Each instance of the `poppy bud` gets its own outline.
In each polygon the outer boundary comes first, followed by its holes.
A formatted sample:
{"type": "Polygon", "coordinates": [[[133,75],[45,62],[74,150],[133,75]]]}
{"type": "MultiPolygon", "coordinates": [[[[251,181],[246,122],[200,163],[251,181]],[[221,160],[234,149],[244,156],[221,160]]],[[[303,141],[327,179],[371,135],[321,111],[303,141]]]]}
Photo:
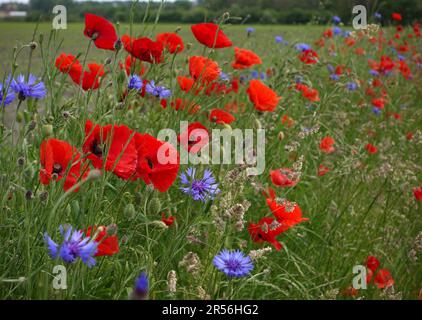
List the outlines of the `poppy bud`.
{"type": "Polygon", "coordinates": [[[25,194],[26,201],[27,200],[32,200],[33,198],[33,192],[31,190],[27,190],[25,194]]]}
{"type": "Polygon", "coordinates": [[[29,124],[28,128],[30,132],[31,131],[34,130],[36,127],[36,121],[34,120],[32,120],[29,124]]]}
{"type": "Polygon", "coordinates": [[[109,57],[105,60],[104,64],[106,65],[110,65],[112,63],[112,59],[109,57]]]}
{"type": "Polygon", "coordinates": [[[17,161],[18,165],[21,166],[21,167],[25,165],[25,158],[23,157],[19,157],[17,161]]]}
{"type": "Polygon", "coordinates": [[[261,122],[257,119],[255,119],[255,125],[257,129],[261,129],[262,127],[262,126],[261,122]]]}
{"type": "Polygon", "coordinates": [[[35,42],[31,42],[29,45],[29,47],[32,49],[30,50],[35,50],[37,48],[38,44],[35,42]]]}
{"type": "Polygon", "coordinates": [[[62,114],[62,115],[64,119],[68,119],[70,117],[70,113],[68,111],[64,111],[62,114]]]}
{"type": "Polygon", "coordinates": [[[283,140],[285,136],[283,132],[281,130],[278,135],[278,140],[281,141],[283,140]]]}
{"type": "Polygon", "coordinates": [[[117,229],[118,229],[116,224],[112,224],[108,226],[107,227],[106,229],[107,235],[112,236],[116,235],[117,233],[117,229]]]}
{"type": "Polygon", "coordinates": [[[23,121],[24,117],[24,116],[23,112],[19,111],[18,112],[16,116],[16,120],[19,124],[20,123],[23,121]]]}
{"type": "Polygon", "coordinates": [[[53,134],[53,126],[49,124],[45,124],[47,125],[43,125],[42,130],[43,134],[47,137],[52,136],[53,134]]]}
{"type": "Polygon", "coordinates": [[[48,195],[49,195],[48,191],[42,191],[39,196],[39,199],[43,202],[44,202],[48,199],[48,195]]]}
{"type": "Polygon", "coordinates": [[[88,178],[86,179],[93,180],[98,180],[102,175],[101,171],[99,170],[91,170],[88,175],[88,178]]]}
{"type": "Polygon", "coordinates": [[[114,47],[116,51],[120,51],[122,47],[122,43],[121,39],[118,39],[115,44],[114,47]]]}
{"type": "Polygon", "coordinates": [[[127,204],[124,210],[124,215],[130,218],[134,218],[136,214],[136,212],[135,208],[133,204],[129,203],[130,204],[127,204]]]}
{"type": "Polygon", "coordinates": [[[161,209],[161,204],[159,199],[157,198],[152,198],[148,206],[148,211],[149,209],[150,213],[155,214],[159,213],[161,209]]]}
{"type": "Polygon", "coordinates": [[[232,127],[228,124],[225,123],[224,126],[225,128],[231,131],[232,131],[232,127]]]}
{"type": "Polygon", "coordinates": [[[69,216],[72,212],[70,204],[69,203],[66,207],[65,212],[65,216],[69,216]]]}
{"type": "Polygon", "coordinates": [[[75,216],[79,215],[80,211],[80,206],[78,201],[77,200],[73,200],[71,204],[71,208],[75,216]]]}

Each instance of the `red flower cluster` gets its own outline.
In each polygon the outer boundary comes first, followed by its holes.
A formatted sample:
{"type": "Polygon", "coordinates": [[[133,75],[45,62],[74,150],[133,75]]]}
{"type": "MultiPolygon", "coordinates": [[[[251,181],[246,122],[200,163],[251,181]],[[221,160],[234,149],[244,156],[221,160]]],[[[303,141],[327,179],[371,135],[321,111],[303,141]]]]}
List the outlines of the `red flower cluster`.
{"type": "Polygon", "coordinates": [[[211,23],[199,23],[191,27],[192,32],[198,42],[210,48],[223,48],[232,46],[232,42],[230,40],[223,32],[217,24],[211,23]]]}

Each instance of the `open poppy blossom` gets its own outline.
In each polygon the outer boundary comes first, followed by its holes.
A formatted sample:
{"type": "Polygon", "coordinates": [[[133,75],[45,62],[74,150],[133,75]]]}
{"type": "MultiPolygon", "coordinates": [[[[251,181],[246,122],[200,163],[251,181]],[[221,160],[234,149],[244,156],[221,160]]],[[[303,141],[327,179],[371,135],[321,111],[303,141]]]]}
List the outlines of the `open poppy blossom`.
{"type": "Polygon", "coordinates": [[[96,235],[94,241],[98,243],[97,250],[95,254],[96,257],[103,256],[111,256],[119,252],[119,245],[117,235],[108,235],[106,226],[102,226],[98,227],[93,227],[89,227],[86,232],[86,236],[89,237],[96,235]]]}
{"type": "Polygon", "coordinates": [[[226,111],[219,109],[212,109],[210,113],[209,120],[218,124],[229,124],[236,120],[236,119],[233,115],[226,111]]]}
{"type": "Polygon", "coordinates": [[[217,79],[220,75],[221,71],[217,63],[211,59],[200,56],[192,56],[189,60],[189,69],[191,77],[196,81],[198,81],[201,83],[207,84],[217,79]]]}
{"type": "Polygon", "coordinates": [[[179,156],[175,148],[170,143],[161,141],[147,134],[135,133],[135,137],[134,139],[136,144],[137,158],[136,176],[133,178],[140,178],[147,184],[151,184],[161,192],[166,192],[171,186],[177,177],[179,166],[179,156]]]}
{"type": "Polygon", "coordinates": [[[137,162],[137,152],[135,142],[133,138],[133,132],[127,127],[123,125],[119,126],[106,125],[106,126],[95,125],[88,119],[85,126],[85,140],[83,146],[83,150],[95,168],[100,169],[104,167],[106,171],[112,172],[117,176],[123,179],[128,179],[134,176],[136,172],[137,162]]]}
{"type": "Polygon", "coordinates": [[[181,90],[185,92],[189,92],[194,84],[195,83],[194,79],[187,77],[182,76],[178,76],[177,79],[179,85],[181,90]]]}
{"type": "Polygon", "coordinates": [[[418,187],[420,188],[414,188],[413,191],[414,196],[417,201],[422,201],[422,186],[418,187]]]}
{"type": "Polygon", "coordinates": [[[383,289],[391,286],[395,283],[393,278],[391,274],[388,270],[384,269],[382,269],[378,271],[374,279],[374,283],[379,289],[383,289]]]}
{"type": "Polygon", "coordinates": [[[79,152],[67,142],[55,139],[49,139],[42,142],[40,149],[40,159],[41,167],[39,174],[40,182],[45,185],[49,185],[52,180],[59,181],[64,178],[65,180],[63,187],[65,191],[66,191],[75,185],[79,180],[87,177],[89,170],[88,166],[82,162],[79,152]]]}
{"type": "Polygon", "coordinates": [[[110,50],[114,51],[116,42],[118,41],[118,37],[115,29],[112,23],[102,17],[93,14],[85,14],[85,26],[84,35],[89,38],[93,40],[96,47],[100,49],[110,50]]]}
{"type": "Polygon", "coordinates": [[[199,152],[202,148],[208,144],[210,139],[208,129],[203,125],[199,122],[196,122],[189,124],[187,130],[186,130],[178,136],[178,141],[180,145],[191,153],[195,154],[199,152]]]}
{"type": "Polygon", "coordinates": [[[173,54],[182,52],[184,49],[184,44],[182,39],[178,34],[174,33],[161,33],[156,36],[156,41],[162,44],[163,47],[166,48],[169,53],[173,54]]]}
{"type": "Polygon", "coordinates": [[[321,141],[319,146],[320,150],[326,153],[331,153],[335,151],[334,144],[335,144],[335,140],[331,137],[329,136],[325,136],[321,141]]]}
{"type": "Polygon", "coordinates": [[[368,256],[365,264],[369,270],[370,269],[373,272],[375,272],[378,268],[380,266],[380,262],[379,261],[376,257],[372,256],[368,256]]]}
{"type": "Polygon", "coordinates": [[[163,48],[164,50],[163,44],[159,42],[155,42],[150,39],[146,37],[145,37],[134,40],[132,48],[133,56],[143,61],[151,63],[158,63],[162,62],[163,54],[163,48]]]}
{"type": "Polygon", "coordinates": [[[299,58],[303,63],[308,64],[316,64],[318,61],[318,55],[314,50],[310,49],[309,50],[305,50],[300,53],[299,58]]]}
{"type": "Polygon", "coordinates": [[[175,216],[171,216],[167,217],[166,216],[163,212],[162,214],[162,218],[161,221],[165,223],[168,227],[169,226],[173,225],[176,219],[176,217],[175,216]]]}
{"type": "Polygon", "coordinates": [[[318,169],[318,173],[317,171],[318,176],[323,176],[327,174],[330,170],[329,168],[321,164],[318,169]]]}
{"type": "Polygon", "coordinates": [[[370,143],[368,143],[365,147],[366,150],[371,154],[376,154],[378,152],[378,148],[370,143]]]}
{"type": "Polygon", "coordinates": [[[271,170],[270,173],[270,177],[273,184],[280,187],[292,187],[296,185],[299,181],[299,179],[295,177],[294,173],[291,169],[287,168],[279,168],[281,169],[271,170]]]}
{"type": "Polygon", "coordinates": [[[244,69],[252,67],[253,65],[262,64],[262,61],[260,57],[252,51],[236,47],[234,48],[235,52],[235,60],[232,64],[233,69],[244,69]]]}
{"type": "Polygon", "coordinates": [[[395,21],[402,21],[402,15],[399,13],[395,12],[393,13],[392,14],[392,19],[395,21]]]}
{"type": "Polygon", "coordinates": [[[232,46],[232,42],[223,32],[217,24],[211,23],[201,23],[191,26],[191,30],[197,41],[206,46],[210,48],[223,48],[232,46]]]}
{"type": "Polygon", "coordinates": [[[279,102],[280,99],[275,92],[264,84],[259,80],[251,80],[248,87],[247,92],[249,96],[249,100],[253,103],[256,110],[261,111],[267,111],[271,112],[274,111],[279,102]]]}
{"type": "Polygon", "coordinates": [[[70,54],[61,53],[59,57],[58,56],[55,62],[55,64],[56,68],[60,70],[60,72],[64,73],[68,73],[72,71],[70,70],[75,70],[80,68],[82,71],[82,67],[76,57],[70,54]]]}
{"type": "Polygon", "coordinates": [[[282,248],[282,244],[275,238],[283,232],[283,228],[281,228],[281,224],[275,219],[271,217],[263,217],[257,224],[249,223],[248,227],[248,231],[253,241],[258,243],[263,242],[267,242],[274,246],[274,247],[278,252],[282,248]]]}
{"type": "Polygon", "coordinates": [[[69,74],[74,83],[81,86],[84,91],[95,90],[99,88],[102,78],[105,74],[104,67],[105,66],[94,63],[90,63],[88,66],[89,71],[82,71],[82,65],[76,65],[70,69],[72,70],[69,73],[69,74]]]}

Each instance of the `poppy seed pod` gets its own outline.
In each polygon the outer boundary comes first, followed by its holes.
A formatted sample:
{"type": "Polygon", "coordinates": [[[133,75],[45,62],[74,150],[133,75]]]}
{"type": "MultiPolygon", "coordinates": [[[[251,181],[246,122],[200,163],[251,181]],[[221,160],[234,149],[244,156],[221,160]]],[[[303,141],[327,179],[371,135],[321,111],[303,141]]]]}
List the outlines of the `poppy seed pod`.
{"type": "Polygon", "coordinates": [[[130,218],[134,218],[136,214],[136,212],[135,208],[133,204],[129,203],[129,205],[128,203],[124,209],[124,215],[130,218]]]}
{"type": "Polygon", "coordinates": [[[47,125],[43,125],[42,130],[44,136],[49,137],[53,135],[53,126],[50,124],[45,124],[47,125]]]}

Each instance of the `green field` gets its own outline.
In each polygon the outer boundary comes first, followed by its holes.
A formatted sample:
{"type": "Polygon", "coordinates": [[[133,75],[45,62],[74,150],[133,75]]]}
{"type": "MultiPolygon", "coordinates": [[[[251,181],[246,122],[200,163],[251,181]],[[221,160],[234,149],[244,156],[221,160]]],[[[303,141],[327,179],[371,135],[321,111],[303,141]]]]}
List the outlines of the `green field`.
{"type": "MultiPolygon", "coordinates": [[[[365,49],[366,55],[356,55],[340,37],[333,39],[337,54],[330,54],[327,46],[318,50],[320,61],[315,65],[305,65],[297,58],[296,43],[306,42],[313,45],[327,27],[319,26],[255,26],[255,32],[248,38],[244,26],[225,26],[224,31],[236,46],[253,50],[262,58],[263,64],[255,69],[264,72],[272,68],[276,74],[265,81],[282,99],[274,112],[257,112],[246,95],[247,83],[242,85],[238,95],[211,96],[186,94],[178,88],[176,76],[189,74],[188,57],[206,52],[226,73],[250,75],[250,70],[232,71],[233,48],[208,52],[193,38],[188,25],[182,25],[180,33],[185,43],[193,46],[176,58],[173,66],[168,63],[151,67],[148,76],[158,79],[173,91],[173,96],[191,99],[201,106],[201,113],[190,114],[183,110],[163,109],[156,99],[129,96],[121,104],[119,92],[126,80],[114,75],[118,68],[108,70],[107,79],[98,91],[82,92],[67,78],[56,71],[53,65],[55,59],[61,52],[84,55],[89,41],[83,35],[83,24],[70,24],[67,30],[51,33],[49,24],[41,24],[34,40],[39,43],[39,34],[43,34],[42,46],[34,51],[31,73],[44,77],[48,93],[46,98],[37,102],[26,100],[16,111],[16,103],[6,107],[6,119],[0,146],[0,299],[127,299],[140,272],[146,270],[150,283],[149,298],[154,299],[203,299],[203,291],[212,299],[353,299],[343,292],[353,284],[353,266],[364,265],[368,256],[375,255],[394,278],[394,286],[384,291],[371,284],[354,299],[417,299],[422,286],[421,251],[416,252],[417,260],[409,258],[415,248],[415,239],[422,230],[421,205],[411,191],[422,184],[421,73],[408,53],[407,60],[412,68],[413,80],[404,79],[399,72],[382,79],[388,92],[388,103],[379,117],[372,112],[371,98],[364,94],[369,80],[368,58],[379,61],[381,54],[392,54],[387,44],[381,53],[365,38],[355,45],[365,49]],[[179,190],[179,177],[167,192],[161,193],[142,182],[125,181],[106,171],[98,181],[83,184],[79,192],[64,193],[61,182],[42,185],[39,180],[41,142],[50,137],[67,141],[81,150],[86,118],[102,124],[115,123],[155,136],[161,128],[179,129],[179,120],[200,121],[211,129],[223,127],[208,121],[207,112],[233,101],[246,106],[246,113],[235,113],[236,120],[231,128],[266,128],[266,169],[264,175],[246,178],[243,170],[235,182],[228,179],[229,171],[238,168],[234,165],[210,166],[222,191],[213,203],[204,204],[194,201],[179,190]],[[304,217],[310,218],[279,236],[284,247],[279,251],[273,250],[257,261],[251,275],[245,278],[228,278],[212,265],[213,257],[223,248],[240,249],[245,253],[272,245],[254,243],[245,228],[239,233],[230,220],[221,233],[216,226],[215,216],[224,216],[226,208],[247,200],[251,205],[244,218],[246,224],[271,215],[261,191],[273,186],[279,198],[286,198],[300,205],[304,217]],[[98,257],[96,267],[88,268],[80,261],[68,265],[68,290],[56,290],[51,286],[53,266],[64,263],[49,257],[43,237],[45,231],[59,241],[58,227],[65,223],[83,230],[89,226],[117,224],[120,252],[110,257],[98,257]],[[291,166],[303,158],[300,182],[292,188],[275,188],[269,177],[270,170],[291,166]],[[293,88],[299,75],[308,86],[319,90],[320,102],[311,103],[293,88]],[[188,252],[196,252],[201,262],[199,274],[191,274],[180,263],[188,252]],[[337,83],[329,79],[328,64],[350,68],[349,74],[343,73],[337,83]],[[335,138],[335,153],[326,154],[319,150],[319,143],[325,135],[335,138]],[[167,275],[172,270],[177,271],[177,293],[168,292],[167,275]],[[176,223],[167,229],[159,224],[163,211],[176,216],[176,223]],[[346,85],[350,80],[360,84],[357,92],[346,91],[346,85]],[[376,145],[379,153],[371,154],[364,149],[367,142],[376,145]],[[324,177],[316,174],[321,163],[331,169],[324,177]],[[290,44],[276,46],[274,40],[279,34],[290,44]],[[14,134],[10,132],[16,115],[20,125],[14,134]],[[291,128],[281,119],[286,115],[295,121],[291,128]],[[319,126],[319,131],[305,136],[307,129],[319,126]],[[388,116],[387,112],[400,114],[401,121],[388,116]],[[415,135],[412,141],[405,139],[409,131],[415,135]]],[[[25,23],[2,23],[0,27],[0,76],[10,73],[13,49],[31,42],[34,25],[25,23]]],[[[159,24],[147,26],[133,25],[134,34],[154,37],[157,33],[175,31],[178,25],[159,24]]],[[[115,53],[91,47],[87,61],[103,62],[115,53]]],[[[26,47],[19,57],[16,74],[27,72],[29,52],[26,47]]],[[[412,42],[420,52],[421,40],[413,37],[412,42]]],[[[119,35],[128,32],[129,26],[119,26],[119,35]]],[[[388,39],[394,35],[390,28],[385,34],[388,39]]],[[[120,52],[117,60],[122,61],[126,55],[120,52]]],[[[200,172],[209,166],[197,165],[200,172]]],[[[179,174],[190,166],[182,165],[179,174]]]]}

